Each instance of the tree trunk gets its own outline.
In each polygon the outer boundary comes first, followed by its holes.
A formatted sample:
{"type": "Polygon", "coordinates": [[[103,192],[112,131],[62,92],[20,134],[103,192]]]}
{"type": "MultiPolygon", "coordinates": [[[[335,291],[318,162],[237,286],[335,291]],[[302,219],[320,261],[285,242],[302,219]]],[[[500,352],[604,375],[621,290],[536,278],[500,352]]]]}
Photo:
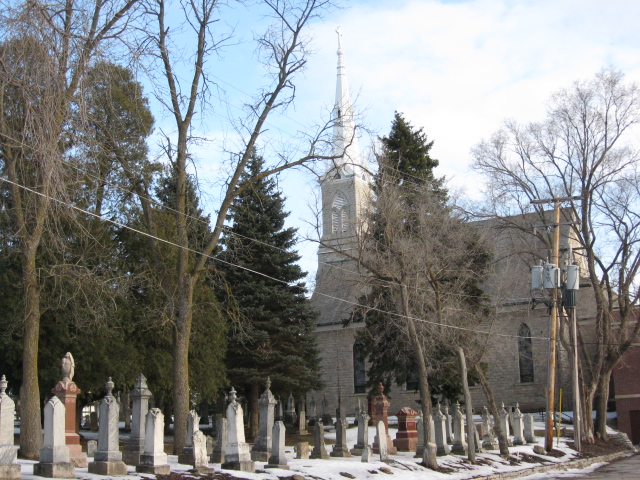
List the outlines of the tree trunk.
{"type": "Polygon", "coordinates": [[[494,419],[494,430],[498,439],[500,454],[505,458],[509,457],[508,439],[507,438],[501,427],[500,418],[494,395],[492,389],[487,380],[481,367],[477,363],[474,368],[474,369],[479,379],[489,404],[489,410],[494,419]]]}
{"type": "Polygon", "coordinates": [[[595,434],[604,440],[608,440],[608,435],[606,429],[607,411],[607,407],[609,395],[609,388],[611,372],[610,369],[602,370],[598,387],[598,392],[596,404],[595,434]]]}
{"type": "Polygon", "coordinates": [[[406,285],[402,284],[401,288],[404,314],[407,318],[407,323],[409,331],[410,339],[417,360],[419,371],[419,377],[420,397],[425,439],[425,445],[423,457],[423,462],[426,467],[435,470],[439,470],[437,459],[437,448],[435,444],[430,442],[431,434],[431,424],[430,420],[432,411],[430,389],[428,381],[426,363],[423,350],[416,329],[414,322],[411,318],[406,285]]]}
{"type": "Polygon", "coordinates": [[[258,381],[253,381],[250,386],[249,407],[249,411],[250,415],[249,420],[249,430],[248,435],[249,439],[253,440],[258,435],[259,421],[259,385],[258,381]]]}
{"type": "Polygon", "coordinates": [[[469,462],[476,463],[475,444],[475,424],[473,420],[472,403],[468,384],[467,371],[464,349],[461,347],[457,347],[457,351],[459,362],[465,405],[467,430],[468,456],[469,462]]]}
{"type": "Polygon", "coordinates": [[[39,456],[39,450],[43,443],[40,398],[38,379],[38,360],[40,313],[40,292],[38,286],[36,263],[36,252],[38,241],[23,244],[23,266],[22,271],[25,284],[25,321],[23,343],[23,377],[20,392],[21,425],[20,430],[20,453],[22,457],[36,460],[39,456]]]}
{"type": "Polygon", "coordinates": [[[585,442],[593,443],[595,439],[594,436],[593,407],[594,389],[588,390],[586,388],[585,382],[582,382],[582,392],[583,392],[581,400],[582,402],[582,416],[583,438],[585,442]]]}
{"type": "MultiPolygon", "coordinates": [[[[178,316],[174,331],[173,366],[173,403],[174,425],[174,454],[180,454],[185,445],[187,418],[190,407],[189,366],[189,352],[192,316],[193,287],[194,283],[193,278],[184,273],[179,280],[178,316]]],[[[166,419],[168,424],[170,419],[166,419]]]]}
{"type": "Polygon", "coordinates": [[[125,429],[131,429],[131,409],[130,407],[131,403],[129,390],[122,393],[122,402],[123,406],[124,418],[125,429]]]}

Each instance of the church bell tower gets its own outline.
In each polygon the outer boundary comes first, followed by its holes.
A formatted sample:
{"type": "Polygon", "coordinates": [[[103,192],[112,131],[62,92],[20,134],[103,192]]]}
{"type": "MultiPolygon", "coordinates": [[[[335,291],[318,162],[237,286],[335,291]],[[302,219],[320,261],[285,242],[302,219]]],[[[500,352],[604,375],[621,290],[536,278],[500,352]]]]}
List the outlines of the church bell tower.
{"type": "Polygon", "coordinates": [[[355,271],[356,262],[349,260],[348,256],[357,256],[357,231],[361,228],[365,212],[371,200],[369,183],[370,179],[365,162],[359,149],[353,107],[351,102],[340,32],[338,27],[337,75],[335,102],[333,113],[333,152],[334,160],[328,161],[323,175],[320,180],[322,205],[322,226],[321,243],[318,253],[318,266],[313,301],[320,314],[318,325],[337,325],[350,315],[353,305],[359,295],[358,277],[355,271]]]}

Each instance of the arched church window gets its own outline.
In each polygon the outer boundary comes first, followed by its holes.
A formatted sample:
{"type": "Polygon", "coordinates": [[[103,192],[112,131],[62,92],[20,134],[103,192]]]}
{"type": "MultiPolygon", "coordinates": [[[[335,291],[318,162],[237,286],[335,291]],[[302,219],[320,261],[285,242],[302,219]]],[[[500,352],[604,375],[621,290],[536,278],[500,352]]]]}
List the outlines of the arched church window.
{"type": "Polygon", "coordinates": [[[332,209],[332,233],[344,232],[348,231],[349,224],[348,205],[346,199],[342,193],[338,193],[335,198],[333,202],[332,209]]]}
{"type": "Polygon", "coordinates": [[[522,323],[518,331],[518,346],[519,358],[520,380],[521,383],[529,383],[534,382],[534,372],[531,333],[530,329],[527,325],[522,323]]]}
{"type": "Polygon", "coordinates": [[[366,368],[364,346],[361,342],[357,341],[353,347],[353,358],[354,380],[354,393],[366,393],[366,368]]]}

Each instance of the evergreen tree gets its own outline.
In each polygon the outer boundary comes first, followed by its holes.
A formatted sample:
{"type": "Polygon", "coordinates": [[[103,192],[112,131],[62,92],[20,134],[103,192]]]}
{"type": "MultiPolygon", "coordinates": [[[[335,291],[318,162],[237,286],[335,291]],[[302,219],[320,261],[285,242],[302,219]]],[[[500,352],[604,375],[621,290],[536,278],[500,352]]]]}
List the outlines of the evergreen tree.
{"type": "MultiPolygon", "coordinates": [[[[430,198],[437,201],[430,207],[435,215],[446,216],[450,214],[446,205],[447,193],[443,185],[443,179],[435,177],[434,170],[440,163],[429,155],[434,141],[429,142],[422,128],[416,130],[400,113],[396,112],[389,135],[381,138],[382,152],[377,158],[379,167],[373,188],[377,198],[389,184],[399,187],[406,212],[413,212],[417,204],[425,201],[420,197],[425,187],[434,194],[430,198]]],[[[358,339],[364,344],[369,366],[369,385],[374,388],[380,380],[388,390],[393,380],[399,385],[406,384],[408,388],[417,388],[416,376],[418,371],[415,356],[407,353],[406,340],[385,312],[397,310],[387,284],[373,285],[369,292],[361,298],[360,303],[374,308],[356,312],[356,318],[365,322],[365,328],[359,332],[358,339]]],[[[430,353],[438,368],[431,368],[429,382],[431,395],[455,400],[461,393],[457,364],[449,348],[438,344],[430,353]]],[[[453,274],[446,281],[456,284],[462,294],[468,295],[467,305],[481,309],[484,300],[482,291],[478,286],[478,278],[469,276],[461,283],[457,283],[458,278],[453,274]]],[[[474,270],[481,271],[489,260],[488,255],[477,246],[478,238],[476,232],[465,230],[465,239],[464,249],[473,255],[474,270]]],[[[384,217],[377,213],[375,201],[371,226],[378,253],[386,252],[388,248],[384,234],[386,226],[384,217]]],[[[415,231],[415,235],[424,235],[411,214],[402,221],[408,232],[415,231]]]]}
{"type": "MultiPolygon", "coordinates": [[[[417,390],[416,376],[418,371],[414,355],[400,354],[401,350],[406,350],[406,340],[399,338],[398,330],[383,312],[394,311],[395,307],[389,296],[389,291],[383,286],[375,285],[360,300],[360,305],[376,307],[370,310],[366,308],[355,312],[355,321],[365,321],[365,329],[360,330],[356,337],[363,343],[369,367],[368,372],[368,383],[374,392],[378,382],[382,382],[388,392],[392,382],[417,390]]],[[[442,186],[442,179],[437,179],[434,174],[434,170],[440,163],[429,155],[435,141],[429,141],[422,128],[416,129],[396,110],[388,136],[381,137],[382,152],[377,156],[378,167],[373,186],[374,196],[379,195],[388,181],[405,188],[404,201],[408,203],[417,201],[412,194],[412,186],[428,184],[445,199],[446,191],[442,186]]],[[[452,369],[433,371],[433,376],[430,380],[432,394],[451,398],[457,396],[459,388],[448,381],[452,369]]],[[[378,249],[384,250],[384,219],[376,213],[375,204],[372,214],[373,235],[376,241],[378,249]]],[[[411,228],[411,218],[406,221],[407,228],[411,228]]]]}
{"type": "MultiPolygon", "coordinates": [[[[297,263],[300,257],[293,249],[296,241],[296,228],[285,228],[284,198],[278,190],[274,179],[264,178],[256,181],[234,200],[228,219],[234,223],[224,237],[225,250],[217,257],[224,262],[220,267],[227,287],[219,287],[219,296],[229,311],[238,313],[239,322],[230,334],[226,361],[229,379],[236,389],[245,389],[250,401],[252,435],[257,432],[258,395],[267,377],[271,378],[273,391],[284,396],[290,393],[300,396],[320,387],[319,354],[311,333],[317,315],[305,295],[307,291],[303,279],[305,274],[297,263]]],[[[257,176],[263,171],[263,159],[254,155],[247,168],[244,181],[257,176]]]]}
{"type": "MultiPolygon", "coordinates": [[[[380,139],[382,146],[382,154],[378,157],[385,160],[379,162],[379,171],[376,177],[377,182],[385,174],[392,173],[387,178],[395,178],[398,184],[409,183],[431,183],[436,190],[442,187],[442,179],[435,179],[434,170],[439,164],[438,160],[431,158],[430,153],[434,141],[429,142],[427,137],[422,128],[416,129],[396,110],[389,135],[380,139]]],[[[374,190],[380,188],[376,181],[374,190]]]]}

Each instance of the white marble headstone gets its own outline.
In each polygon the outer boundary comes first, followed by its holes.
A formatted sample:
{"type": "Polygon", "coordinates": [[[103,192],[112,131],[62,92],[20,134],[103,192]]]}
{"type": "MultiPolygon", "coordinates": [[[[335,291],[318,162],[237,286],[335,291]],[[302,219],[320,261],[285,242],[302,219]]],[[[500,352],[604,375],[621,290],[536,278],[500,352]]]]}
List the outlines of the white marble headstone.
{"type": "Polygon", "coordinates": [[[387,435],[385,425],[383,421],[379,421],[377,427],[377,436],[379,443],[379,447],[380,461],[385,462],[389,460],[388,451],[387,439],[387,435]]]}
{"type": "Polygon", "coordinates": [[[204,467],[208,466],[207,443],[207,439],[203,432],[198,429],[192,434],[192,438],[191,442],[193,447],[194,461],[194,468],[204,467]]]}

